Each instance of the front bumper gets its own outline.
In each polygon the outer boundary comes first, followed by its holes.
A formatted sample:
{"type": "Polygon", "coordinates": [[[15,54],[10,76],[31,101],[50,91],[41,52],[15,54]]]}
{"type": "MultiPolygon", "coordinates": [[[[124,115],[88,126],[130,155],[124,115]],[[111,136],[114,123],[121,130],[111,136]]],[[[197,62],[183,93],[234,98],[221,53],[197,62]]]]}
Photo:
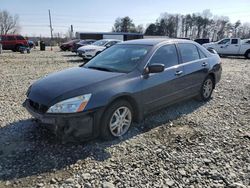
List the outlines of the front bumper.
{"type": "Polygon", "coordinates": [[[77,113],[63,114],[48,114],[44,113],[44,114],[37,112],[30,104],[28,98],[23,104],[23,105],[31,115],[44,125],[45,127],[49,129],[54,133],[61,136],[65,139],[71,138],[81,140],[85,140],[99,135],[99,123],[103,112],[103,108],[99,108],[91,111],[77,113]]]}

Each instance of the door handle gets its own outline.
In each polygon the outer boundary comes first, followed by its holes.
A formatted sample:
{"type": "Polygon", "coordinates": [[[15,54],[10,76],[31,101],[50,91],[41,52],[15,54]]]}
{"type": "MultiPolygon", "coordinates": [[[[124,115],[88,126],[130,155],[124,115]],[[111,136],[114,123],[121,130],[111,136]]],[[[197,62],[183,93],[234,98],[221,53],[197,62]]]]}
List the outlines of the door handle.
{"type": "Polygon", "coordinates": [[[202,65],[204,67],[205,67],[209,64],[207,62],[203,62],[202,65]]]}
{"type": "Polygon", "coordinates": [[[182,74],[184,72],[182,71],[176,71],[175,75],[178,76],[182,74]]]}

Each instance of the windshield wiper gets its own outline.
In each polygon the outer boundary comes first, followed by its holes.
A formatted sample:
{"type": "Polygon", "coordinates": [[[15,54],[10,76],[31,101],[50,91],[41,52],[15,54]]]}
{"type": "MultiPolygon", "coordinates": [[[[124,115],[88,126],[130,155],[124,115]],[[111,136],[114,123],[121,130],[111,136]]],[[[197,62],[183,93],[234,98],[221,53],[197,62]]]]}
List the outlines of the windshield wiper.
{"type": "Polygon", "coordinates": [[[89,66],[88,68],[87,66],[87,68],[99,70],[104,71],[113,72],[113,70],[108,68],[102,67],[89,66]]]}

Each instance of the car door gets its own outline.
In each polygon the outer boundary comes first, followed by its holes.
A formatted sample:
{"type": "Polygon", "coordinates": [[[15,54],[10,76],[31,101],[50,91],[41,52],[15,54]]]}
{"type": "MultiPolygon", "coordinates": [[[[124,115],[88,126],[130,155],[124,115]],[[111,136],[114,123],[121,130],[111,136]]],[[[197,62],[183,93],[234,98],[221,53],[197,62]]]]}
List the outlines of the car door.
{"type": "Polygon", "coordinates": [[[201,85],[203,81],[207,75],[209,70],[209,66],[208,59],[201,49],[194,44],[190,43],[181,43],[177,45],[181,56],[181,61],[183,66],[184,72],[183,78],[185,79],[184,86],[184,91],[183,91],[187,97],[192,96],[198,93],[200,89],[201,85]]]}
{"type": "Polygon", "coordinates": [[[240,40],[236,38],[232,38],[234,39],[231,39],[230,44],[231,45],[228,45],[225,49],[224,47],[225,51],[224,54],[232,54],[230,55],[238,54],[240,49],[240,45],[239,44],[240,40]]]}
{"type": "Polygon", "coordinates": [[[14,36],[10,35],[8,37],[7,35],[6,45],[6,49],[11,50],[15,48],[16,44],[16,38],[14,36]]]}
{"type": "Polygon", "coordinates": [[[174,101],[182,96],[181,92],[183,88],[183,84],[184,80],[182,75],[184,74],[183,66],[179,64],[179,59],[176,47],[173,43],[168,45],[165,45],[156,50],[156,51],[149,61],[148,65],[157,64],[164,64],[165,68],[164,72],[158,73],[150,74],[143,77],[143,101],[145,112],[151,111],[174,101]]]}
{"type": "Polygon", "coordinates": [[[230,43],[230,39],[228,38],[226,39],[224,39],[220,41],[215,45],[215,50],[218,52],[216,53],[222,54],[226,54],[227,53],[227,49],[230,43]]]}

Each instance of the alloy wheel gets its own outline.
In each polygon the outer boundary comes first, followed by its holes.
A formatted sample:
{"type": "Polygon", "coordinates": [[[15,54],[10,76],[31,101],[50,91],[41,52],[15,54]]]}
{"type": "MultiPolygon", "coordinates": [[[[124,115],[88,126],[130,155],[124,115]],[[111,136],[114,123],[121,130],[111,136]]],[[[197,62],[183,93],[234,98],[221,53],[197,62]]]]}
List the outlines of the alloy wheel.
{"type": "Polygon", "coordinates": [[[213,81],[211,79],[207,79],[204,83],[203,88],[203,94],[204,98],[209,98],[212,92],[213,88],[213,81]]]}
{"type": "Polygon", "coordinates": [[[113,136],[118,137],[124,135],[128,130],[131,124],[132,120],[132,115],[131,110],[127,107],[125,106],[121,106],[123,107],[120,107],[116,110],[114,111],[113,115],[112,115],[110,120],[109,127],[110,131],[113,136]]]}

